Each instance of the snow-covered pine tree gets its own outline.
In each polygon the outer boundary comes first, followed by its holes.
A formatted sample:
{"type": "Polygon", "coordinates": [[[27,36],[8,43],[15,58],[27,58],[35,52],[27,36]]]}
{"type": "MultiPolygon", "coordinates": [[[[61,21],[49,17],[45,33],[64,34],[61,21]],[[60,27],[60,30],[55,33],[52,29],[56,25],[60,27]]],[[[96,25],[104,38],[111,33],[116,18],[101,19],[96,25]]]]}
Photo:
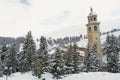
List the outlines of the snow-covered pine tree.
{"type": "Polygon", "coordinates": [[[72,45],[70,44],[69,48],[66,54],[66,58],[65,61],[66,59],[65,63],[65,67],[66,65],[65,70],[66,68],[65,73],[68,74],[72,74],[72,66],[71,68],[72,64],[71,62],[73,61],[72,49],[72,45]]]}
{"type": "Polygon", "coordinates": [[[60,48],[56,48],[56,50],[54,54],[53,58],[51,62],[51,73],[53,74],[54,78],[59,79],[57,78],[61,78],[59,77],[64,74],[64,62],[62,58],[62,57],[61,53],[62,55],[60,48]]]}
{"type": "MultiPolygon", "coordinates": [[[[41,65],[38,64],[38,55],[36,53],[35,58],[33,63],[32,74],[33,76],[39,77],[39,75],[41,76],[40,74],[38,74],[39,73],[39,67],[42,68],[40,67],[41,65]]],[[[37,52],[36,52],[37,53],[37,52]]]]}
{"type": "MultiPolygon", "coordinates": [[[[40,47],[38,51],[37,52],[37,57],[36,55],[37,59],[36,60],[35,59],[36,63],[34,66],[36,67],[33,67],[33,75],[38,76],[36,77],[41,78],[41,74],[45,73],[43,72],[48,72],[49,62],[49,57],[47,49],[47,42],[45,37],[41,36],[40,41],[40,47]]],[[[35,62],[34,61],[34,63],[35,63],[35,62]]]]}
{"type": "Polygon", "coordinates": [[[1,54],[0,55],[0,77],[4,76],[3,75],[3,70],[2,65],[1,54]]]}
{"type": "Polygon", "coordinates": [[[40,47],[38,55],[39,53],[39,57],[40,57],[43,59],[39,59],[44,69],[42,69],[46,72],[48,72],[49,62],[49,58],[48,49],[47,42],[45,37],[41,36],[40,43],[40,47]],[[43,60],[43,61],[42,62],[42,60],[43,60]]]}
{"type": "Polygon", "coordinates": [[[66,73],[69,74],[74,73],[78,73],[80,70],[79,66],[80,62],[80,55],[78,51],[77,53],[77,45],[76,44],[72,45],[74,46],[70,45],[66,58],[67,56],[65,64],[66,66],[66,73]]]}
{"type": "Polygon", "coordinates": [[[90,53],[91,51],[90,55],[91,53],[91,58],[92,62],[91,66],[93,69],[92,68],[93,73],[95,71],[100,71],[101,69],[100,60],[97,53],[97,48],[96,43],[91,50],[90,53]]]}
{"type": "Polygon", "coordinates": [[[120,36],[118,36],[118,40],[117,38],[118,42],[119,53],[120,55],[120,36]]]}
{"type": "Polygon", "coordinates": [[[0,61],[1,65],[2,69],[1,68],[1,73],[5,74],[4,73],[5,71],[6,63],[8,55],[8,48],[6,42],[6,40],[4,40],[4,42],[1,48],[0,56],[1,62],[0,61]]]}
{"type": "Polygon", "coordinates": [[[21,65],[20,64],[21,68],[22,69],[20,69],[22,73],[26,72],[31,70],[33,61],[35,56],[36,50],[36,46],[32,36],[32,34],[30,30],[26,36],[23,47],[23,51],[21,53],[21,63],[20,61],[21,65]]]}
{"type": "Polygon", "coordinates": [[[101,70],[100,61],[97,54],[97,48],[95,44],[93,47],[89,47],[89,44],[85,53],[84,66],[84,71],[88,72],[92,72],[99,71],[101,70]]]}
{"type": "Polygon", "coordinates": [[[120,72],[120,68],[119,57],[119,49],[117,39],[114,35],[110,36],[108,35],[106,39],[104,51],[105,56],[106,54],[107,62],[107,69],[110,73],[111,72],[115,73],[120,72]]]}
{"type": "Polygon", "coordinates": [[[86,51],[85,51],[84,64],[82,69],[80,70],[87,72],[89,71],[91,62],[90,61],[90,48],[88,44],[86,51]]]}
{"type": "Polygon", "coordinates": [[[9,55],[8,55],[6,63],[6,67],[9,68],[10,68],[11,73],[17,72],[16,71],[18,68],[18,62],[16,58],[18,57],[16,57],[17,53],[16,44],[14,44],[10,46],[8,50],[9,55]]]}
{"type": "Polygon", "coordinates": [[[73,69],[74,67],[73,73],[78,73],[80,70],[80,65],[79,67],[80,63],[80,54],[77,50],[77,45],[75,43],[73,46],[73,69]]]}

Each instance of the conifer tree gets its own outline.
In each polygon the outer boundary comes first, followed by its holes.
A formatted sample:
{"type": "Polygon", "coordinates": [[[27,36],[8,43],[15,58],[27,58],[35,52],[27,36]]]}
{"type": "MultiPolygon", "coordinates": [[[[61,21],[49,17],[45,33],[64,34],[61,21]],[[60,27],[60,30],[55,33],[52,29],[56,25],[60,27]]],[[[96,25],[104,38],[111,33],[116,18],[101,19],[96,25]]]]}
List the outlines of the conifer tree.
{"type": "Polygon", "coordinates": [[[0,77],[4,76],[3,75],[3,71],[1,58],[1,53],[0,56],[0,77]]]}
{"type": "Polygon", "coordinates": [[[64,74],[64,61],[63,61],[60,48],[57,48],[54,54],[51,64],[51,73],[53,74],[54,78],[58,78],[56,79],[60,78],[60,76],[64,74]]]}
{"type": "Polygon", "coordinates": [[[114,72],[112,73],[120,72],[120,68],[119,57],[119,49],[117,39],[114,35],[110,36],[108,35],[106,39],[105,47],[104,54],[106,55],[107,61],[107,68],[109,72],[114,72]]]}
{"type": "Polygon", "coordinates": [[[66,63],[65,61],[66,69],[66,73],[68,74],[72,73],[76,73],[80,71],[79,70],[80,58],[79,60],[80,55],[78,51],[77,53],[77,47],[75,43],[73,46],[71,44],[67,54],[66,63]]]}
{"type": "Polygon", "coordinates": [[[48,72],[49,62],[49,57],[47,49],[47,42],[45,37],[41,36],[40,41],[40,47],[38,51],[37,52],[37,60],[36,58],[37,63],[33,66],[37,66],[33,68],[33,75],[38,76],[36,77],[41,78],[41,74],[45,73],[43,72],[48,72]]]}
{"type": "Polygon", "coordinates": [[[73,46],[73,66],[74,70],[73,68],[73,73],[76,73],[80,71],[80,66],[79,68],[80,62],[80,54],[77,50],[77,45],[75,43],[73,46]]]}
{"type": "Polygon", "coordinates": [[[72,73],[72,66],[71,68],[72,64],[71,62],[73,61],[72,50],[72,45],[70,44],[68,51],[66,54],[66,59],[65,63],[66,67],[65,73],[70,74],[72,73]]]}
{"type": "Polygon", "coordinates": [[[1,70],[1,73],[4,74],[5,74],[5,70],[7,58],[8,56],[8,49],[5,39],[4,42],[1,48],[0,57],[1,70]]]}
{"type": "Polygon", "coordinates": [[[97,48],[95,44],[93,47],[89,47],[89,44],[85,53],[84,64],[84,71],[89,72],[93,72],[101,70],[100,61],[97,54],[97,48]]]}
{"type": "Polygon", "coordinates": [[[120,52],[120,37],[119,35],[117,41],[118,39],[118,44],[119,54],[120,52]]]}
{"type": "Polygon", "coordinates": [[[67,51],[66,56],[66,60],[65,65],[68,66],[69,66],[69,64],[71,60],[70,55],[71,57],[71,51],[72,53],[71,49],[72,51],[72,46],[71,43],[67,51]]]}
{"type": "Polygon", "coordinates": [[[83,68],[80,69],[83,71],[84,71],[88,72],[90,67],[89,67],[91,63],[90,60],[90,48],[88,44],[86,51],[85,52],[84,60],[84,64],[83,68]]]}
{"type": "Polygon", "coordinates": [[[9,55],[8,55],[6,63],[6,66],[11,69],[11,73],[17,72],[16,71],[18,68],[18,62],[16,58],[18,57],[16,57],[17,53],[16,45],[14,43],[13,46],[12,44],[8,50],[9,55]]]}
{"type": "Polygon", "coordinates": [[[31,31],[30,30],[26,36],[23,47],[23,51],[21,53],[21,72],[26,72],[31,70],[32,69],[32,65],[35,55],[36,51],[36,47],[33,39],[31,31]]]}

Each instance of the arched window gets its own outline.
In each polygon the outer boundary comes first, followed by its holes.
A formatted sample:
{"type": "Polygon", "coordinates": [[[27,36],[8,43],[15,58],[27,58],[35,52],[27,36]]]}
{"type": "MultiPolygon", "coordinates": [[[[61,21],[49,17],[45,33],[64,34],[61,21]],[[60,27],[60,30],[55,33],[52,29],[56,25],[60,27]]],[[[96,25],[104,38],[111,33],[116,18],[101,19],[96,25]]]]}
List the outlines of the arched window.
{"type": "Polygon", "coordinates": [[[97,31],[97,26],[94,26],[94,30],[97,31]]]}
{"type": "Polygon", "coordinates": [[[92,17],[91,20],[92,22],[92,17]]]}
{"type": "Polygon", "coordinates": [[[89,27],[89,31],[91,31],[91,27],[89,27]]]}
{"type": "Polygon", "coordinates": [[[96,21],[96,17],[94,17],[94,21],[96,21]]]}
{"type": "Polygon", "coordinates": [[[90,18],[88,18],[89,23],[90,22],[90,18]]]}

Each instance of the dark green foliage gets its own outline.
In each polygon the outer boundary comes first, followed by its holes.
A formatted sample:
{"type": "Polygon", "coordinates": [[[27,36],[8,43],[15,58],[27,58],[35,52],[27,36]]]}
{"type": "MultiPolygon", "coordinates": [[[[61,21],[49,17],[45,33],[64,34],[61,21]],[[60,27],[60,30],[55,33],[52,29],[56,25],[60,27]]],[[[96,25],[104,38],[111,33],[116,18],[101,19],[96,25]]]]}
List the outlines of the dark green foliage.
{"type": "Polygon", "coordinates": [[[26,72],[31,70],[33,61],[35,56],[36,51],[36,47],[32,36],[31,31],[27,33],[29,34],[26,35],[25,41],[23,47],[23,51],[21,53],[21,59],[20,64],[21,62],[20,66],[21,65],[20,71],[22,72],[26,72]]]}
{"type": "Polygon", "coordinates": [[[74,73],[78,73],[80,70],[79,66],[80,64],[80,55],[78,51],[77,53],[77,45],[76,44],[72,45],[74,46],[70,45],[66,58],[66,63],[65,61],[66,69],[66,73],[69,74],[74,73]]]}
{"type": "Polygon", "coordinates": [[[95,44],[94,47],[89,47],[89,45],[85,53],[84,66],[83,70],[84,68],[84,71],[89,72],[91,72],[100,71],[101,69],[100,61],[97,54],[97,48],[95,44]]]}
{"type": "Polygon", "coordinates": [[[118,42],[118,47],[120,53],[120,35],[117,40],[118,42]]]}
{"type": "Polygon", "coordinates": [[[0,56],[0,77],[4,76],[3,75],[3,70],[2,66],[1,55],[0,56]]]}
{"type": "Polygon", "coordinates": [[[18,62],[16,58],[18,57],[16,57],[17,53],[16,49],[17,51],[16,46],[16,45],[14,44],[10,46],[8,50],[9,55],[8,55],[6,63],[6,67],[7,67],[11,69],[11,73],[17,72],[16,71],[18,68],[18,62]]]}
{"type": "Polygon", "coordinates": [[[73,73],[76,73],[80,71],[80,66],[79,68],[80,62],[80,54],[81,53],[77,52],[77,45],[75,43],[73,46],[73,62],[74,60],[73,65],[74,63],[73,68],[74,68],[73,73]]]}
{"type": "Polygon", "coordinates": [[[120,72],[120,67],[119,58],[119,54],[120,50],[119,49],[117,37],[116,38],[113,34],[112,36],[108,35],[106,39],[105,46],[104,45],[105,49],[104,47],[104,53],[106,57],[107,61],[107,71],[110,72],[111,72],[115,73],[120,72]]]}
{"type": "Polygon", "coordinates": [[[47,49],[47,43],[46,38],[42,36],[40,40],[40,47],[38,51],[37,50],[37,54],[36,59],[34,63],[35,63],[33,69],[33,75],[37,76],[39,79],[41,76],[41,74],[45,73],[43,72],[48,72],[49,62],[49,57],[47,49]]]}
{"type": "Polygon", "coordinates": [[[62,57],[61,53],[62,55],[60,48],[57,48],[53,56],[53,58],[51,62],[51,73],[53,74],[54,78],[58,78],[56,79],[60,78],[60,76],[64,74],[64,62],[62,58],[62,57]]]}
{"type": "Polygon", "coordinates": [[[70,61],[72,61],[70,57],[71,55],[72,49],[72,45],[70,45],[68,51],[68,53],[66,53],[66,63],[65,63],[68,67],[70,64],[69,65],[70,61]]]}
{"type": "Polygon", "coordinates": [[[8,49],[5,39],[2,47],[1,46],[0,59],[0,67],[1,71],[0,72],[2,77],[2,74],[4,74],[6,65],[6,63],[8,55],[8,49]]]}

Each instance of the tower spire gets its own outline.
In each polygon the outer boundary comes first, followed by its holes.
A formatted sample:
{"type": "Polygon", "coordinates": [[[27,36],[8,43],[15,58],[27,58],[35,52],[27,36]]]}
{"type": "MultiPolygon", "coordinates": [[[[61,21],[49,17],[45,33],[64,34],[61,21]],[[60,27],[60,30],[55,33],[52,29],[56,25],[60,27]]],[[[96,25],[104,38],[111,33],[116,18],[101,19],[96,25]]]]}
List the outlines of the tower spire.
{"type": "Polygon", "coordinates": [[[90,11],[91,12],[93,12],[93,8],[91,6],[90,11]]]}

